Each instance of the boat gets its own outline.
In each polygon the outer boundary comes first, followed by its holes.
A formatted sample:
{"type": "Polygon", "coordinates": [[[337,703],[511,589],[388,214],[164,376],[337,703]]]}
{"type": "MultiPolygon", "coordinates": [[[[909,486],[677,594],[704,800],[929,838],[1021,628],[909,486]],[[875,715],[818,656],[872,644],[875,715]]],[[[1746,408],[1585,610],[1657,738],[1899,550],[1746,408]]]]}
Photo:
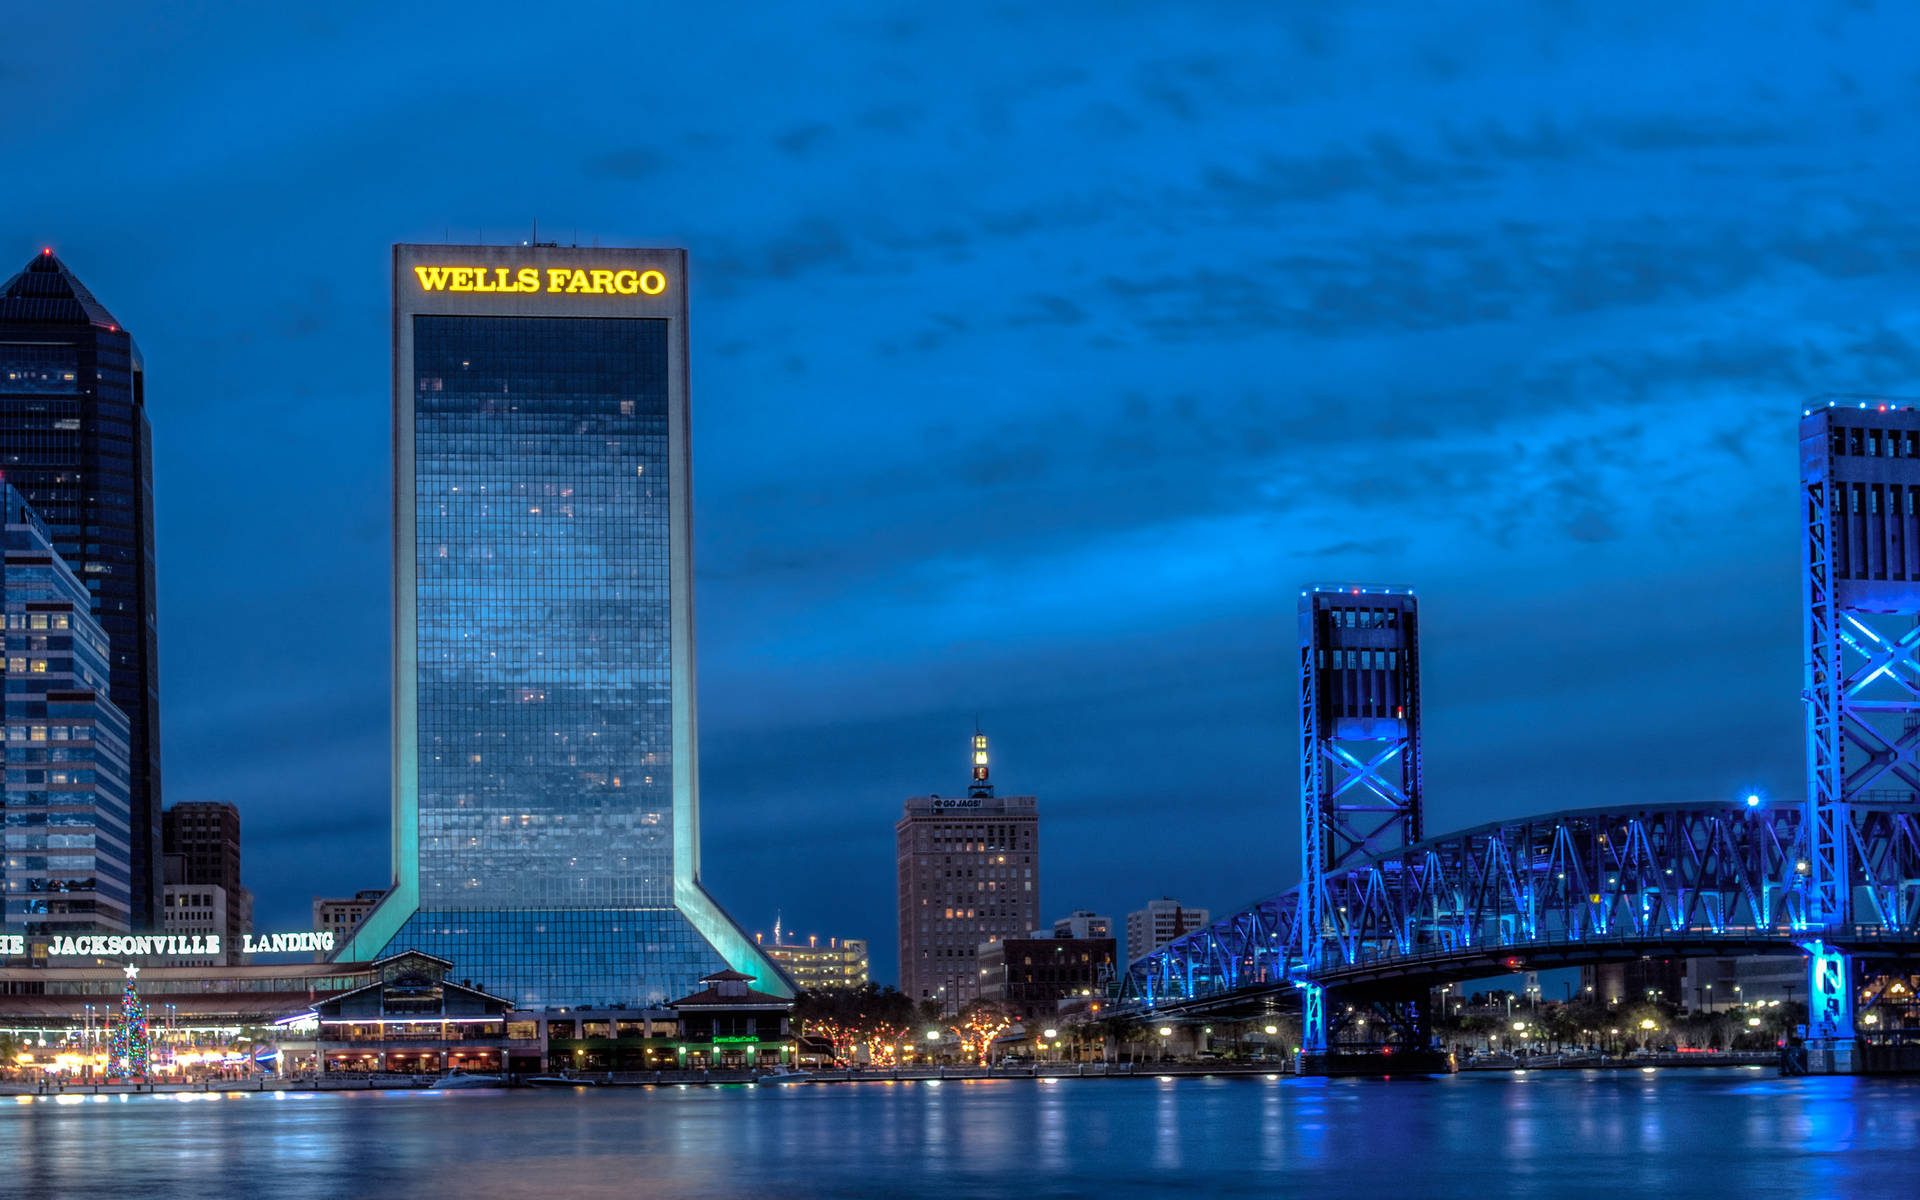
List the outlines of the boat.
{"type": "Polygon", "coordinates": [[[807,1072],[794,1070],[769,1073],[759,1076],[755,1082],[773,1084],[793,1084],[811,1082],[814,1077],[807,1072]]]}
{"type": "Polygon", "coordinates": [[[507,1080],[501,1075],[472,1074],[456,1069],[438,1080],[430,1083],[428,1087],[433,1090],[475,1089],[482,1088],[503,1088],[508,1086],[507,1080]]]}
{"type": "Polygon", "coordinates": [[[533,1087],[551,1087],[555,1088],[566,1087],[570,1088],[599,1086],[596,1080],[582,1079],[574,1079],[561,1076],[537,1076],[525,1080],[525,1085],[533,1087]]]}

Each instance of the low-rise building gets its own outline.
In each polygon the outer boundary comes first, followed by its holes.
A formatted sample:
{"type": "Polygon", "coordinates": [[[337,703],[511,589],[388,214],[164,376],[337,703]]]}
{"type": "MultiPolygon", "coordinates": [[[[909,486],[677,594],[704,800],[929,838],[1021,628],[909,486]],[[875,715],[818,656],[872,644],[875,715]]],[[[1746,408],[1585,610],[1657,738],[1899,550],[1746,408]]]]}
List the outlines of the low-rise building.
{"type": "Polygon", "coordinates": [[[1114,938],[1114,924],[1112,918],[1086,910],[1075,910],[1069,916],[1055,919],[1052,924],[1050,934],[1035,932],[1036,937],[1049,936],[1056,938],[1114,938]]]}
{"type": "Polygon", "coordinates": [[[182,956],[170,960],[177,965],[210,966],[235,961],[225,940],[228,936],[228,898],[226,889],[216,884],[175,882],[170,879],[163,886],[162,911],[162,933],[189,939],[199,934],[201,944],[222,946],[221,953],[214,955],[182,956]]]}
{"type": "Polygon", "coordinates": [[[701,991],[674,1001],[672,1007],[678,1016],[679,1053],[688,1067],[744,1067],[769,1066],[786,1061],[791,1048],[790,1025],[791,1000],[751,988],[752,977],[729,969],[705,976],[700,982],[709,985],[701,991]]]}
{"type": "MultiPolygon", "coordinates": [[[[364,986],[320,1000],[313,1008],[316,1027],[312,1049],[317,1071],[430,1074],[451,1070],[492,1074],[512,1070],[507,1019],[510,1001],[448,980],[451,962],[416,951],[408,951],[370,964],[374,978],[364,986]]],[[[303,1048],[291,1043],[282,1047],[283,1054],[298,1055],[303,1048]]]]}
{"type": "Polygon", "coordinates": [[[520,1012],[512,1015],[512,1024],[525,1023],[525,1029],[514,1029],[515,1035],[531,1038],[546,1049],[546,1068],[557,1071],[636,1072],[679,1069],[685,1058],[678,1053],[678,1017],[671,1008],[621,1009],[592,1008],[549,1012],[520,1012]]]}
{"type": "Polygon", "coordinates": [[[805,991],[828,989],[858,989],[865,986],[869,979],[868,944],[865,939],[847,939],[829,938],[823,947],[817,937],[809,937],[805,945],[769,944],[756,934],[756,942],[763,953],[783,969],[798,989],[805,991]]]}
{"type": "Polygon", "coordinates": [[[1128,914],[1125,953],[1129,961],[1134,961],[1187,933],[1205,927],[1210,921],[1209,909],[1186,906],[1168,896],[1151,901],[1142,909],[1128,914]]]}
{"type": "MultiPolygon", "coordinates": [[[[315,898],[312,906],[314,930],[334,934],[333,945],[344,946],[351,934],[386,894],[385,889],[362,889],[350,898],[315,898]]],[[[324,958],[323,954],[315,957],[317,962],[324,958]]]]}
{"type": "Polygon", "coordinates": [[[1117,950],[1114,938],[1021,938],[980,944],[980,999],[1004,1006],[1010,1015],[1026,1023],[1052,1020],[1064,1001],[1101,995],[1115,969],[1117,950]]]}
{"type": "Polygon", "coordinates": [[[1743,1005],[1774,1004],[1808,1000],[1806,959],[1799,954],[1774,956],[1752,956],[1733,958],[1689,958],[1683,966],[1679,996],[1670,998],[1695,1011],[1722,1010],[1743,1005]]]}

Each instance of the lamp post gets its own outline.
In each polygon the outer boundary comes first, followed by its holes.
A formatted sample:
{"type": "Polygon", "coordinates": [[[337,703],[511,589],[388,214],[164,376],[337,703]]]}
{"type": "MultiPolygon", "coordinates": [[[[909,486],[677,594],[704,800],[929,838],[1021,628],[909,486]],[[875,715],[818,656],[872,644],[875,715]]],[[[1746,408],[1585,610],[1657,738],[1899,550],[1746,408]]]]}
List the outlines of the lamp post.
{"type": "Polygon", "coordinates": [[[1057,1030],[1053,1028],[1048,1028],[1042,1031],[1042,1036],[1044,1040],[1042,1044],[1043,1047],[1049,1044],[1057,1045],[1057,1030]]]}
{"type": "Polygon", "coordinates": [[[1171,1035],[1173,1031],[1170,1026],[1161,1026],[1157,1031],[1161,1039],[1161,1046],[1162,1050],[1161,1061],[1165,1062],[1168,1056],[1167,1045],[1167,1040],[1171,1035]]]}

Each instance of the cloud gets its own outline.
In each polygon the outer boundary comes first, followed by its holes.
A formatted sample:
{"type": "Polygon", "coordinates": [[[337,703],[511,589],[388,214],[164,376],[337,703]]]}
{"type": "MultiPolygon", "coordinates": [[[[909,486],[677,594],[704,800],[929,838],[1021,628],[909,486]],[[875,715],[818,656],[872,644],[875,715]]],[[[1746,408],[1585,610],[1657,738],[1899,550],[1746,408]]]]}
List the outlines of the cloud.
{"type": "Polygon", "coordinates": [[[645,147],[635,147],[596,155],[587,159],[583,167],[584,174],[591,179],[619,181],[637,181],[653,176],[663,169],[667,160],[655,150],[645,147]]]}
{"type": "Polygon", "coordinates": [[[832,130],[822,123],[808,123],[789,128],[774,139],[774,144],[785,153],[796,158],[805,158],[810,156],[830,138],[832,130]]]}

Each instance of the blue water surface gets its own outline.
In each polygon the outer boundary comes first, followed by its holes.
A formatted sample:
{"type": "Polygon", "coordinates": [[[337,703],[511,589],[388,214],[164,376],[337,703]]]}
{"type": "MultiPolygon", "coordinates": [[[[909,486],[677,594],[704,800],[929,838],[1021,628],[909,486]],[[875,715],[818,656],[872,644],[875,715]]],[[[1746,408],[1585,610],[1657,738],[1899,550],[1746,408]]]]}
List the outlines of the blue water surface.
{"type": "Polygon", "coordinates": [[[1013,1080],[574,1091],[370,1092],[0,1099],[0,1157],[12,1195],[171,1197],[483,1197],[1278,1196],[1405,1197],[1813,1197],[1913,1195],[1920,1176],[1920,1079],[1779,1078],[1768,1069],[1535,1073],[1385,1081],[1304,1080],[1288,1077],[1013,1080]]]}

